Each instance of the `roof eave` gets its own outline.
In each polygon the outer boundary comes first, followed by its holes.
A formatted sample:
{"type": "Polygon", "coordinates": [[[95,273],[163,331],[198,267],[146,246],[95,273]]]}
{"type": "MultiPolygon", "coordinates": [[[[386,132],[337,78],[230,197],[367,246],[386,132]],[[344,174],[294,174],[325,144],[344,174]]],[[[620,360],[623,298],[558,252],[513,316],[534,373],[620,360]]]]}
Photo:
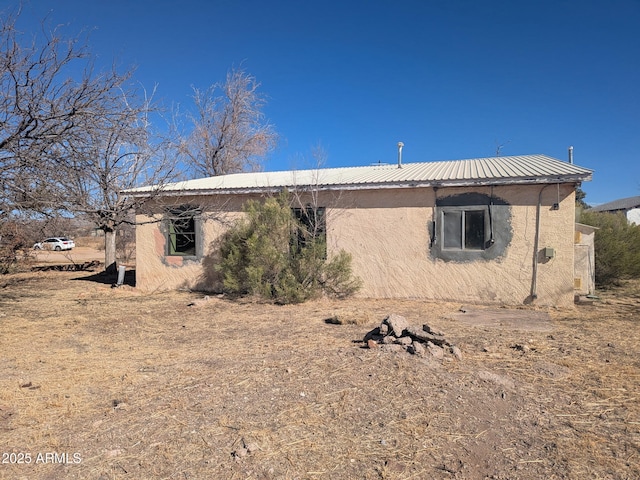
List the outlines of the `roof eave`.
{"type": "Polygon", "coordinates": [[[349,184],[303,185],[299,186],[291,185],[272,187],[250,187],[219,189],[213,188],[197,189],[164,190],[124,192],[126,195],[134,197],[161,196],[195,196],[218,195],[276,193],[286,188],[293,190],[297,189],[318,191],[327,190],[345,190],[349,191],[400,188],[426,188],[459,187],[505,185],[576,183],[592,180],[592,173],[587,174],[578,174],[547,176],[536,177],[471,179],[451,180],[409,181],[349,184]]]}

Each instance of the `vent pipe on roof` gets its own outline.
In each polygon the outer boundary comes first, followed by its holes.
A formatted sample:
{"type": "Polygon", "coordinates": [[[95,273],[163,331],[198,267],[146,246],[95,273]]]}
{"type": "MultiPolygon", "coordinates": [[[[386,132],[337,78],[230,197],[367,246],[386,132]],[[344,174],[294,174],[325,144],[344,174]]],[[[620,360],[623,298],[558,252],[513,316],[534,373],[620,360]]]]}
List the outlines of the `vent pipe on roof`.
{"type": "Polygon", "coordinates": [[[404,147],[404,143],[402,142],[398,142],[397,146],[398,148],[398,168],[402,168],[402,148],[404,147]]]}
{"type": "Polygon", "coordinates": [[[570,164],[573,164],[573,146],[569,146],[568,151],[568,159],[570,164]]]}

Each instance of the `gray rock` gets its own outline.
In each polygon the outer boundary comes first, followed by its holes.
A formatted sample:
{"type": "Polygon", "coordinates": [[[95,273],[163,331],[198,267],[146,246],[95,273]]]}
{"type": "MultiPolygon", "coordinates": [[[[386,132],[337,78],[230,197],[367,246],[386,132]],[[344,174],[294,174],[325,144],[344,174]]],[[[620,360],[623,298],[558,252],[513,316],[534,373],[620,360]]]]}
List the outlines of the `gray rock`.
{"type": "Polygon", "coordinates": [[[396,352],[404,352],[406,349],[406,347],[402,345],[396,344],[385,344],[380,346],[383,351],[396,352]]]}
{"type": "Polygon", "coordinates": [[[457,359],[461,361],[462,359],[462,353],[459,348],[455,346],[451,346],[450,349],[450,353],[454,355],[456,358],[457,359]]]}
{"type": "Polygon", "coordinates": [[[253,442],[248,442],[250,443],[246,443],[245,447],[247,451],[247,453],[251,454],[257,452],[259,449],[259,447],[257,443],[253,442]]]}
{"type": "Polygon", "coordinates": [[[444,349],[436,345],[431,342],[427,342],[426,350],[430,355],[436,359],[440,360],[444,358],[444,349]]]}
{"type": "Polygon", "coordinates": [[[389,327],[387,324],[383,322],[380,326],[379,329],[379,333],[382,335],[387,335],[389,332],[389,327]]]}
{"type": "Polygon", "coordinates": [[[401,345],[407,346],[411,345],[413,341],[410,336],[403,336],[401,337],[396,339],[394,343],[401,345]]]}
{"type": "Polygon", "coordinates": [[[438,337],[444,337],[444,333],[440,331],[434,330],[427,324],[423,324],[422,329],[426,332],[438,337]]]}
{"type": "Polygon", "coordinates": [[[444,337],[445,336],[435,335],[417,327],[413,326],[406,327],[406,332],[414,339],[416,339],[426,343],[429,341],[437,345],[445,345],[448,343],[444,337]]]}
{"type": "Polygon", "coordinates": [[[418,356],[423,356],[426,354],[426,350],[423,344],[419,341],[414,341],[408,348],[408,352],[414,354],[418,356]]]}
{"type": "Polygon", "coordinates": [[[392,344],[395,342],[396,338],[390,335],[386,336],[384,336],[380,341],[381,343],[386,344],[392,344]]]}
{"type": "Polygon", "coordinates": [[[385,319],[383,323],[386,323],[389,327],[394,336],[401,337],[404,331],[409,325],[409,324],[405,317],[395,314],[391,314],[385,319]]]}
{"type": "Polygon", "coordinates": [[[531,348],[526,344],[515,344],[512,348],[521,352],[526,353],[530,352],[531,348]]]}
{"type": "Polygon", "coordinates": [[[237,461],[242,458],[247,456],[248,452],[246,448],[242,447],[243,448],[239,448],[233,452],[232,451],[232,455],[236,460],[237,461]]]}

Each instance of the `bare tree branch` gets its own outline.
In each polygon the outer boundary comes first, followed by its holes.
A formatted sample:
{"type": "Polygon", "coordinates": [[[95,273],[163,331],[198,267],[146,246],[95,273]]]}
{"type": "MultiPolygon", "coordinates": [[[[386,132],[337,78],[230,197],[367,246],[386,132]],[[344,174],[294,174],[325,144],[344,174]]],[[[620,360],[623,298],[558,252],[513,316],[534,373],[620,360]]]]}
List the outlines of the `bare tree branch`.
{"type": "Polygon", "coordinates": [[[146,198],[132,198],[121,195],[123,190],[146,184],[156,185],[158,192],[164,184],[174,178],[178,156],[177,143],[161,138],[153,131],[150,118],[157,110],[152,97],[130,82],[133,72],[118,73],[116,68],[96,74],[87,46],[76,38],[65,40],[57,29],[47,34],[43,26],[43,39],[24,43],[24,37],[16,29],[16,15],[0,20],[0,217],[18,211],[35,211],[52,215],[58,212],[81,214],[106,233],[105,266],[115,268],[115,232],[119,225],[132,222],[131,212],[142,203],[153,198],[153,194],[146,198]]]}
{"type": "Polygon", "coordinates": [[[265,120],[262,110],[265,104],[265,99],[258,91],[259,86],[254,77],[241,70],[233,70],[228,73],[225,84],[215,84],[204,91],[194,88],[193,98],[196,110],[189,118],[193,126],[191,133],[183,142],[183,151],[197,175],[212,176],[248,171],[258,170],[265,155],[275,147],[277,136],[272,125],[265,120]]]}

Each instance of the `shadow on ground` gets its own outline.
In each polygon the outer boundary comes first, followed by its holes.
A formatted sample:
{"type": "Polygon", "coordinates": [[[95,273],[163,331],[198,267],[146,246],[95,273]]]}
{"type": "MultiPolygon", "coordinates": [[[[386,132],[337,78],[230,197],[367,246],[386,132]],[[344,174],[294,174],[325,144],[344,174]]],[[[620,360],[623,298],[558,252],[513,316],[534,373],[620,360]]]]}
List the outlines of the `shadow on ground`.
{"type": "MultiPolygon", "coordinates": [[[[94,273],[90,275],[86,275],[74,278],[73,280],[87,281],[92,282],[111,285],[115,285],[117,281],[118,274],[116,273],[98,272],[100,273],[94,273]]],[[[127,270],[125,273],[124,281],[123,285],[127,285],[135,288],[135,269],[132,270],[127,270]]]]}

